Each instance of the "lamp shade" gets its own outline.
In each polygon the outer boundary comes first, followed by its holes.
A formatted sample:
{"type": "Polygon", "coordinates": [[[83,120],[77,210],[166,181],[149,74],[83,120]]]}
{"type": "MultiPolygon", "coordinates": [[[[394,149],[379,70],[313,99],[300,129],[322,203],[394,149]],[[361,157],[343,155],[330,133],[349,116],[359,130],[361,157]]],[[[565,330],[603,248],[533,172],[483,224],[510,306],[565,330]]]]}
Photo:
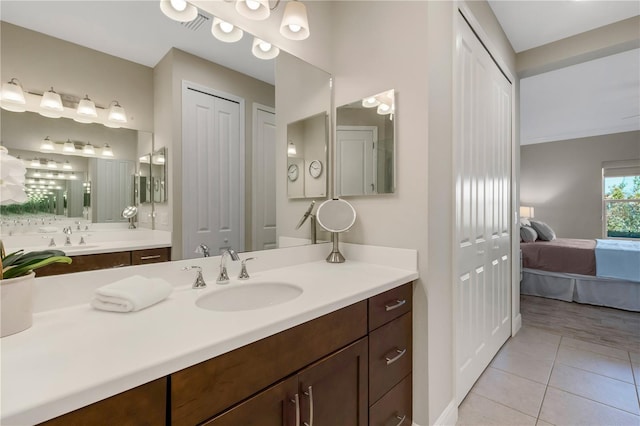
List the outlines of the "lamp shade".
{"type": "Polygon", "coordinates": [[[375,96],[371,96],[371,97],[364,98],[362,101],[362,106],[366,108],[370,108],[379,106],[380,105],[380,101],[375,96]]]}
{"type": "Polygon", "coordinates": [[[64,143],[63,148],[63,152],[68,152],[72,153],[75,152],[75,145],[69,140],[68,140],[64,143]]]}
{"type": "Polygon", "coordinates": [[[61,96],[53,90],[53,86],[51,89],[43,94],[40,104],[41,109],[39,112],[40,115],[51,118],[61,118],[61,113],[64,109],[62,102],[61,96]]]}
{"type": "Polygon", "coordinates": [[[54,145],[48,135],[41,143],[40,148],[40,150],[45,151],[54,151],[55,149],[54,145]]]}
{"type": "Polygon", "coordinates": [[[519,210],[520,214],[520,217],[527,218],[533,218],[534,216],[534,207],[528,206],[520,206],[519,210]]]}
{"type": "Polygon", "coordinates": [[[87,155],[93,155],[95,154],[95,150],[92,144],[91,143],[87,143],[83,148],[83,153],[87,155]]]}
{"type": "Polygon", "coordinates": [[[296,0],[287,2],[280,28],[280,33],[285,37],[292,40],[303,40],[309,37],[310,33],[306,9],[306,5],[296,0]]]}
{"type": "Polygon", "coordinates": [[[121,124],[127,123],[126,113],[124,108],[116,101],[112,101],[109,111],[108,118],[109,121],[121,124]]]}
{"type": "Polygon", "coordinates": [[[279,49],[271,44],[260,39],[255,36],[252,46],[252,52],[257,58],[267,60],[273,59],[279,55],[279,49]]]}
{"type": "Polygon", "coordinates": [[[168,17],[179,22],[189,22],[195,19],[198,15],[198,10],[195,6],[191,5],[184,0],[160,0],[160,10],[168,17]]]}
{"type": "Polygon", "coordinates": [[[114,155],[114,154],[111,148],[108,144],[105,144],[103,148],[102,149],[102,155],[106,157],[113,157],[114,155]]]}
{"type": "Polygon", "coordinates": [[[91,123],[93,118],[97,118],[97,113],[94,102],[89,99],[87,94],[84,99],[80,100],[76,111],[78,116],[74,118],[75,121],[83,123],[91,123]]]}
{"type": "Polygon", "coordinates": [[[3,109],[14,112],[22,112],[26,111],[25,105],[27,104],[22,86],[17,78],[12,78],[11,80],[3,84],[0,94],[0,98],[1,102],[0,105],[3,109]]]}
{"type": "Polygon", "coordinates": [[[238,13],[244,17],[249,19],[256,20],[262,20],[267,19],[270,15],[270,9],[268,0],[237,0],[235,8],[238,13]]]}
{"type": "Polygon", "coordinates": [[[211,31],[214,37],[221,41],[230,43],[239,41],[243,36],[243,31],[239,28],[214,16],[212,24],[211,31]]]}
{"type": "Polygon", "coordinates": [[[297,150],[295,145],[291,139],[288,144],[288,147],[287,152],[288,156],[292,156],[297,154],[297,150]]]}

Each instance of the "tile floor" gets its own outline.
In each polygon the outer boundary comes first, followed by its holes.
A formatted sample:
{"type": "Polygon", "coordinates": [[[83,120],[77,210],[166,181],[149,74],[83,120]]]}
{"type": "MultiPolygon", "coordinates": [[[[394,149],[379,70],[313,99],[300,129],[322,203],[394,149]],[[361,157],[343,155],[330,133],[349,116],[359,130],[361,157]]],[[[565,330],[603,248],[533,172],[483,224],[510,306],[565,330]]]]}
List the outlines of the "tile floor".
{"type": "Polygon", "coordinates": [[[476,383],[459,408],[458,425],[476,426],[481,425],[514,425],[567,426],[571,425],[626,426],[640,426],[640,350],[631,352],[624,348],[593,343],[530,325],[525,325],[516,336],[508,340],[476,383]]]}

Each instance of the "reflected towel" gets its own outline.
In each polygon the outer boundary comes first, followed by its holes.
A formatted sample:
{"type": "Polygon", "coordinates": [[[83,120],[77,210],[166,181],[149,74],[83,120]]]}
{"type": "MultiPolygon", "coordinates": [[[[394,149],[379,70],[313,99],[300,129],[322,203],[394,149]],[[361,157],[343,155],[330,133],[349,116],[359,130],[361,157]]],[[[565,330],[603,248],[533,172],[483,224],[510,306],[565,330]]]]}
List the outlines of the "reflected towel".
{"type": "Polygon", "coordinates": [[[118,312],[131,312],[140,310],[155,304],[167,298],[173,289],[170,283],[162,279],[156,278],[148,278],[141,276],[135,275],[95,289],[95,298],[91,301],[91,305],[97,309],[118,312]]]}

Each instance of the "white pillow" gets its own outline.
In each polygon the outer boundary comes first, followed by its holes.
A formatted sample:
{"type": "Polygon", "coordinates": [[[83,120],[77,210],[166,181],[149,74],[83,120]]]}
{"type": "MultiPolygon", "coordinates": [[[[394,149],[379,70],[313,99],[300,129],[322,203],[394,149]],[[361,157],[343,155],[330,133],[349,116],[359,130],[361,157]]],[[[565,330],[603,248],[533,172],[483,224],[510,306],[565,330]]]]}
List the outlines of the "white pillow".
{"type": "Polygon", "coordinates": [[[531,226],[537,233],[540,240],[547,241],[551,241],[555,239],[556,235],[552,228],[545,223],[540,221],[530,220],[531,226]]]}

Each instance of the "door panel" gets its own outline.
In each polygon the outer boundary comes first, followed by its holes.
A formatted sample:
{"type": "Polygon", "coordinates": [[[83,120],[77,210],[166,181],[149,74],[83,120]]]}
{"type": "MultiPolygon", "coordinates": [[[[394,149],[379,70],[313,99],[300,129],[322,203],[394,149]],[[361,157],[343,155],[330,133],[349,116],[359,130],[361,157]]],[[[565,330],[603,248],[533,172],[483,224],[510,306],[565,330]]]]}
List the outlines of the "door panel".
{"type": "Polygon", "coordinates": [[[377,163],[377,151],[375,147],[377,140],[377,128],[372,126],[340,126],[337,130],[337,148],[339,152],[337,158],[337,170],[338,192],[341,196],[354,195],[365,195],[377,193],[376,183],[377,163]]]}
{"type": "Polygon", "coordinates": [[[276,150],[275,113],[261,108],[254,108],[256,115],[254,135],[253,180],[253,225],[254,229],[252,246],[254,250],[261,250],[277,248],[276,225],[276,171],[275,167],[276,161],[276,150]]]}
{"type": "Polygon", "coordinates": [[[455,149],[456,191],[456,247],[455,251],[457,308],[456,329],[456,390],[458,402],[462,400],[510,334],[510,238],[509,211],[510,207],[511,111],[511,86],[464,19],[459,14],[458,21],[456,84],[456,125],[457,135],[455,149]]]}

